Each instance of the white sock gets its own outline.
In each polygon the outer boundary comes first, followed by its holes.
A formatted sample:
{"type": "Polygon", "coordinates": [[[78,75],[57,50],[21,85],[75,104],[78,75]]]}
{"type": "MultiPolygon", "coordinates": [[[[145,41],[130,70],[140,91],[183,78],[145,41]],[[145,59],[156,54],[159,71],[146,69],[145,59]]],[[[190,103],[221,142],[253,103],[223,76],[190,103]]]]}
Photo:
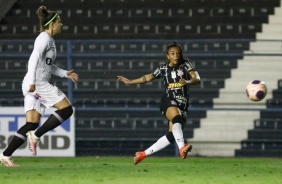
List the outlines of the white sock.
{"type": "Polygon", "coordinates": [[[168,146],[170,143],[167,138],[168,137],[164,136],[162,137],[155,143],[147,149],[145,150],[146,156],[151,155],[164,148],[168,146]]]}
{"type": "Polygon", "coordinates": [[[184,145],[184,140],[182,128],[181,129],[182,125],[179,123],[174,123],[172,127],[172,132],[174,137],[179,149],[183,147],[184,145]]]}

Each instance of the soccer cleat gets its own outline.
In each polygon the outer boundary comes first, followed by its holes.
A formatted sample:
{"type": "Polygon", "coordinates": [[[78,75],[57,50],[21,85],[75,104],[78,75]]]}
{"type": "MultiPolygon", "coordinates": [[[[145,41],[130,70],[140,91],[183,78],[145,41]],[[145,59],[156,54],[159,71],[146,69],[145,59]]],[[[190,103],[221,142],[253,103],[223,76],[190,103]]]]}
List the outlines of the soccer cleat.
{"type": "Polygon", "coordinates": [[[135,153],[134,162],[135,166],[136,165],[140,162],[145,159],[146,155],[145,152],[137,152],[135,153]]]}
{"type": "Polygon", "coordinates": [[[2,153],[0,156],[0,160],[1,164],[2,164],[8,167],[20,167],[18,165],[14,164],[12,159],[10,159],[12,158],[8,156],[4,156],[2,153]]]}
{"type": "Polygon", "coordinates": [[[188,152],[191,152],[192,148],[192,145],[191,144],[187,144],[185,145],[179,150],[180,154],[180,156],[182,159],[186,159],[188,152]]]}
{"type": "Polygon", "coordinates": [[[26,135],[28,139],[29,144],[29,148],[32,152],[35,157],[37,153],[36,151],[36,148],[39,142],[39,138],[34,134],[36,132],[34,131],[28,131],[30,132],[26,133],[26,135]]]}

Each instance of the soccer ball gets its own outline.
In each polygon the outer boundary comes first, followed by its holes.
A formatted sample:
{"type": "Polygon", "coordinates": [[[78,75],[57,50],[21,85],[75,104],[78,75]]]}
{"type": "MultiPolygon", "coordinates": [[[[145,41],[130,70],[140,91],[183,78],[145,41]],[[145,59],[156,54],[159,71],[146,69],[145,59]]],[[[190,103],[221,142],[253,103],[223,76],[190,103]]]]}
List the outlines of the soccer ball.
{"type": "Polygon", "coordinates": [[[247,95],[250,100],[255,101],[260,101],[266,96],[267,92],[267,88],[264,82],[259,80],[254,80],[252,81],[247,85],[246,90],[247,95]]]}

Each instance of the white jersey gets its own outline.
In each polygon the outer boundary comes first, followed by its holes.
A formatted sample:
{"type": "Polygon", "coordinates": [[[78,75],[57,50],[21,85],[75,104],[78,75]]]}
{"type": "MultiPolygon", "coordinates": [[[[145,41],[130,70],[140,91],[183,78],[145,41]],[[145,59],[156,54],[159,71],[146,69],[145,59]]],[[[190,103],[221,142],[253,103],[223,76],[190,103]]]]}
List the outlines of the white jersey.
{"type": "Polygon", "coordinates": [[[52,74],[61,77],[67,77],[67,71],[60,68],[55,65],[56,51],[55,42],[53,38],[49,34],[45,32],[41,32],[36,39],[34,44],[34,48],[28,62],[28,70],[23,80],[22,87],[22,91],[25,98],[25,112],[34,109],[38,111],[43,116],[46,106],[48,108],[56,104],[66,97],[64,93],[61,90],[49,83],[52,74]],[[35,85],[35,92],[29,92],[30,85],[35,85]],[[41,96],[38,99],[37,95],[41,96]]]}
{"type": "Polygon", "coordinates": [[[45,32],[41,32],[36,39],[34,44],[34,48],[28,62],[28,70],[23,80],[23,83],[25,83],[29,85],[35,84],[35,86],[40,85],[44,85],[44,83],[49,82],[52,74],[56,75],[60,77],[66,77],[67,75],[67,71],[57,67],[55,64],[56,52],[55,42],[53,38],[47,33],[45,32]]]}

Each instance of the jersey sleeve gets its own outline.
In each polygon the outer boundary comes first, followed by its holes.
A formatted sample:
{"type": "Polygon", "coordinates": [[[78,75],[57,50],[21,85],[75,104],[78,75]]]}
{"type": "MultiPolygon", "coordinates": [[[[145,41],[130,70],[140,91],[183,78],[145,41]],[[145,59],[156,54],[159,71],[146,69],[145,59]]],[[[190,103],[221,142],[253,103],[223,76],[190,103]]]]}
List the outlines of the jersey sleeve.
{"type": "Polygon", "coordinates": [[[51,64],[51,73],[59,77],[64,78],[62,77],[67,77],[67,70],[62,69],[57,66],[53,64],[52,66],[51,64]]]}
{"type": "Polygon", "coordinates": [[[154,77],[155,78],[159,79],[161,77],[161,73],[160,66],[152,73],[154,77]]]}
{"type": "Polygon", "coordinates": [[[27,76],[29,82],[27,83],[31,84],[35,84],[36,78],[36,72],[39,61],[46,49],[48,45],[48,37],[47,39],[44,35],[40,34],[36,39],[34,43],[34,47],[29,59],[28,63],[28,67],[27,76]]]}
{"type": "Polygon", "coordinates": [[[197,71],[196,70],[194,66],[190,60],[185,60],[184,65],[185,70],[189,73],[189,72],[193,71],[197,71]]]}

